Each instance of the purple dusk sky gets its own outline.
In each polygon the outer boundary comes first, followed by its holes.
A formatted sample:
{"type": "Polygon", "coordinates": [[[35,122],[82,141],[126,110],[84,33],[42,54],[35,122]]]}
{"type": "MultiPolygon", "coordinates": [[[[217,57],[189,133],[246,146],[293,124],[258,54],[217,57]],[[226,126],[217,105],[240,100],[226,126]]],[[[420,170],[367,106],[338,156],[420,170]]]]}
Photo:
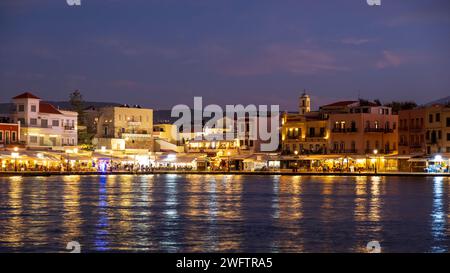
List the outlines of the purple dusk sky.
{"type": "Polygon", "coordinates": [[[365,0],[276,0],[83,0],[80,7],[67,6],[66,0],[1,0],[0,8],[0,102],[9,102],[11,97],[23,91],[31,91],[48,100],[65,100],[71,90],[80,89],[86,100],[140,104],[157,109],[169,109],[175,104],[192,104],[194,96],[204,96],[205,103],[230,104],[280,104],[281,109],[295,110],[300,92],[305,88],[310,92],[315,106],[337,100],[358,98],[379,99],[385,102],[393,100],[413,100],[422,103],[450,95],[450,0],[382,0],[381,8],[368,6],[365,0]]]}

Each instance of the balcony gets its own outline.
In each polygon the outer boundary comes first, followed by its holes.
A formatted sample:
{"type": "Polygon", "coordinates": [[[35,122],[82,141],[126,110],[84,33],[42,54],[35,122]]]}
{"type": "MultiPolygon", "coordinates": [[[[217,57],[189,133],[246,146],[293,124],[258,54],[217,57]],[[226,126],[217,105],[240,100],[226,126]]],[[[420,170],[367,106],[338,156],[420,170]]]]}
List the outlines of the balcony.
{"type": "Polygon", "coordinates": [[[365,132],[370,133],[393,133],[394,131],[393,129],[389,128],[380,128],[366,127],[365,130],[365,132]]]}
{"type": "Polygon", "coordinates": [[[410,148],[422,148],[423,145],[419,143],[411,143],[410,148]]]}
{"type": "Polygon", "coordinates": [[[376,149],[376,148],[374,149],[365,149],[365,153],[368,154],[374,154],[374,150],[377,150],[377,154],[388,154],[394,151],[392,150],[376,149]]]}
{"type": "Polygon", "coordinates": [[[334,133],[356,133],[358,131],[357,128],[333,128],[332,131],[334,133]]]}
{"type": "Polygon", "coordinates": [[[145,138],[152,138],[152,136],[154,135],[141,132],[138,132],[134,133],[121,133],[120,136],[121,138],[125,139],[129,138],[127,139],[145,138]]]}
{"type": "Polygon", "coordinates": [[[415,133],[420,132],[424,130],[424,127],[410,127],[410,130],[408,131],[415,133]]]}
{"type": "Polygon", "coordinates": [[[64,126],[64,130],[75,130],[75,127],[73,126],[64,126]]]}
{"type": "Polygon", "coordinates": [[[331,150],[330,153],[333,154],[357,154],[358,150],[356,149],[337,149],[335,150],[331,150]]]}

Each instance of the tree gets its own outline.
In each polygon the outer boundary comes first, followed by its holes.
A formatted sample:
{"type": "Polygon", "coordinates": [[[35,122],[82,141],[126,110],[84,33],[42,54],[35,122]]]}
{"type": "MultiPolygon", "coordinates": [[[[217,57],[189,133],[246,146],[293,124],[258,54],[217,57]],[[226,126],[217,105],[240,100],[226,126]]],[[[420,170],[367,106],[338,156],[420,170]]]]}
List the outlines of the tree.
{"type": "Polygon", "coordinates": [[[393,113],[397,113],[402,110],[408,110],[416,108],[418,106],[415,102],[411,101],[393,101],[385,105],[392,108],[393,113]]]}
{"type": "Polygon", "coordinates": [[[72,110],[76,111],[78,114],[78,142],[81,144],[91,144],[91,143],[93,136],[95,135],[87,131],[85,117],[83,96],[79,90],[75,90],[74,92],[70,93],[69,100],[72,110]]]}
{"type": "Polygon", "coordinates": [[[70,94],[69,99],[70,104],[72,107],[72,109],[78,113],[78,118],[79,124],[85,125],[84,124],[84,103],[82,95],[80,91],[78,90],[76,90],[70,94]]]}

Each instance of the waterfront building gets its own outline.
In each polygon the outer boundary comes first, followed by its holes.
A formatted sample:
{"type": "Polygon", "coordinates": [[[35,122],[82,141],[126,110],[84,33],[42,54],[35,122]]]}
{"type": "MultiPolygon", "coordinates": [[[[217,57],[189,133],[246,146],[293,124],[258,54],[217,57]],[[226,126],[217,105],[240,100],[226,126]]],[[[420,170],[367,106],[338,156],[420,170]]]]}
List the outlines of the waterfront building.
{"type": "Polygon", "coordinates": [[[395,161],[385,157],[396,155],[398,151],[398,130],[397,125],[399,116],[392,114],[392,109],[373,102],[363,100],[341,101],[319,107],[319,111],[311,111],[311,100],[304,92],[299,99],[299,113],[285,113],[282,117],[281,137],[282,143],[282,168],[305,168],[310,169],[314,167],[321,168],[351,168],[364,169],[380,167],[380,169],[396,169],[395,161]]]}
{"type": "Polygon", "coordinates": [[[0,147],[8,147],[11,145],[16,145],[20,143],[20,124],[8,123],[0,123],[0,147]]]}
{"type": "Polygon", "coordinates": [[[331,132],[329,141],[331,154],[360,155],[374,154],[383,155],[388,155],[397,154],[398,150],[398,130],[397,126],[398,122],[398,115],[392,114],[392,108],[380,105],[379,104],[363,100],[351,101],[338,102],[328,105],[322,106],[319,111],[329,114],[329,124],[331,132]]]}
{"type": "Polygon", "coordinates": [[[425,108],[417,108],[415,109],[403,110],[399,111],[399,139],[398,143],[399,149],[399,155],[422,156],[427,153],[426,148],[425,136],[426,134],[425,125],[426,113],[425,108]]]}
{"type": "Polygon", "coordinates": [[[176,125],[172,124],[155,124],[153,128],[154,148],[154,152],[172,152],[181,153],[185,151],[185,144],[186,140],[193,138],[193,134],[181,133],[177,132],[176,125]]]}
{"type": "Polygon", "coordinates": [[[450,155],[450,104],[435,104],[425,108],[425,127],[426,151],[428,155],[439,154],[445,154],[450,155]]]}
{"type": "Polygon", "coordinates": [[[98,110],[99,114],[97,124],[97,132],[93,141],[97,148],[103,148],[115,150],[138,149],[153,151],[153,110],[144,108],[137,106],[121,105],[123,106],[115,106],[103,107],[98,110]]]}
{"type": "Polygon", "coordinates": [[[293,114],[283,113],[282,118],[281,138],[282,140],[282,154],[297,154],[301,155],[310,154],[327,154],[328,150],[328,141],[329,135],[328,122],[327,117],[317,112],[307,112],[307,114],[293,114]]]}
{"type": "Polygon", "coordinates": [[[12,111],[10,115],[12,122],[20,124],[20,140],[24,142],[27,147],[40,148],[54,148],[64,146],[77,146],[77,119],[78,113],[59,109],[52,105],[43,101],[38,97],[28,92],[16,96],[12,100],[12,111]]]}

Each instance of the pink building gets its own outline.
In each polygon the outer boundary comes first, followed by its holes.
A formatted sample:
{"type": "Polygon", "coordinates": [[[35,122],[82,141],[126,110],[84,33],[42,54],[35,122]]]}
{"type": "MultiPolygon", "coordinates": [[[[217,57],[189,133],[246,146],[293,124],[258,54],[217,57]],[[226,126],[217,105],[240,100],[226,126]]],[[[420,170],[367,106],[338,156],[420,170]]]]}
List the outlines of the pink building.
{"type": "Polygon", "coordinates": [[[398,151],[398,115],[394,115],[391,108],[379,105],[371,102],[361,100],[359,101],[347,101],[335,103],[321,107],[322,112],[328,113],[329,117],[329,128],[331,128],[330,141],[330,153],[335,154],[373,154],[375,151],[379,154],[396,154],[398,151]]]}

